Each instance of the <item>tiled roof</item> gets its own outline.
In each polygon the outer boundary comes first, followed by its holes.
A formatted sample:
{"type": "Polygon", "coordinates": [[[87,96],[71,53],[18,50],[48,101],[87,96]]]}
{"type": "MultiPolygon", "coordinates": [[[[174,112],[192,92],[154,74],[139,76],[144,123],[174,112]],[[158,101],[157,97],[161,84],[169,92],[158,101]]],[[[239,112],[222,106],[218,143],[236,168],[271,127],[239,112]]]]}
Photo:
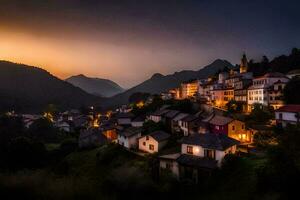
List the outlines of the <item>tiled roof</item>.
{"type": "Polygon", "coordinates": [[[277,77],[287,78],[284,74],[277,72],[270,72],[265,74],[262,76],[256,78],[279,78],[277,77]]]}
{"type": "Polygon", "coordinates": [[[282,107],[278,108],[280,109],[275,110],[275,112],[291,112],[295,113],[296,112],[300,112],[300,104],[297,104],[293,105],[286,105],[282,107]]]}
{"type": "Polygon", "coordinates": [[[141,115],[137,117],[132,120],[134,122],[140,122],[145,121],[146,117],[146,115],[141,115]]]}
{"type": "Polygon", "coordinates": [[[219,134],[208,133],[204,134],[196,134],[186,137],[185,137],[182,139],[182,143],[185,144],[198,145],[204,148],[213,149],[222,151],[232,146],[239,144],[239,141],[238,141],[227,136],[223,134],[219,134]]]}
{"type": "Polygon", "coordinates": [[[194,115],[189,115],[180,120],[186,122],[190,122],[198,119],[198,117],[194,115]]]}
{"type": "Polygon", "coordinates": [[[161,116],[169,112],[171,110],[158,110],[154,112],[150,115],[155,116],[161,116]]]}
{"type": "Polygon", "coordinates": [[[185,113],[182,113],[178,114],[174,119],[173,117],[173,121],[178,121],[184,118],[190,114],[185,113]]]}
{"type": "Polygon", "coordinates": [[[208,121],[210,122],[208,123],[215,125],[225,125],[231,122],[232,121],[234,120],[231,118],[218,115],[216,115],[208,121]]]}
{"type": "Polygon", "coordinates": [[[126,137],[130,137],[137,134],[141,133],[141,128],[139,127],[130,127],[124,130],[119,132],[119,134],[124,136],[126,137]]]}
{"type": "Polygon", "coordinates": [[[163,131],[156,131],[149,134],[149,136],[153,137],[156,141],[161,142],[159,141],[163,141],[169,138],[170,136],[169,134],[163,131]]]}
{"type": "Polygon", "coordinates": [[[210,169],[214,169],[217,168],[217,161],[212,159],[195,156],[185,154],[181,154],[177,159],[177,161],[179,164],[194,167],[210,169]]]}
{"type": "Polygon", "coordinates": [[[171,110],[165,114],[164,117],[172,119],[173,118],[179,114],[180,112],[176,110],[171,110]]]}

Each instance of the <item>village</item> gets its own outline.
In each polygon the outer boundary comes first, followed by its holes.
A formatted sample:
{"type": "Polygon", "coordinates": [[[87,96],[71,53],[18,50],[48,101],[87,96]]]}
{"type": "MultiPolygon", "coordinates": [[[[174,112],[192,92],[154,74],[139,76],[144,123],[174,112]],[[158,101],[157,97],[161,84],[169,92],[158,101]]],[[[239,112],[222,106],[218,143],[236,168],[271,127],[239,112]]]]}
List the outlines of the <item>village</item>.
{"type": "MultiPolygon", "coordinates": [[[[121,106],[115,110],[99,111],[91,105],[84,113],[76,109],[54,114],[49,111],[42,115],[22,114],[21,116],[26,128],[30,127],[36,120],[44,118],[50,121],[54,127],[66,135],[77,131],[78,147],[83,150],[110,144],[119,145],[130,153],[143,157],[154,154],[158,161],[160,170],[169,170],[178,181],[188,179],[195,183],[201,181],[201,176],[208,176],[216,169],[221,167],[226,156],[235,154],[239,156],[263,153],[257,147],[256,135],[262,135],[273,131],[272,127],[284,127],[290,124],[299,124],[300,105],[285,105],[283,99],[283,90],[290,79],[300,75],[300,71],[295,71],[284,74],[273,72],[257,77],[247,70],[248,62],[244,53],[239,68],[221,72],[212,77],[202,80],[192,80],[181,84],[179,88],[172,89],[157,95],[150,95],[146,98],[138,100],[130,104],[121,106]],[[258,123],[254,122],[250,123],[248,117],[254,109],[263,111],[266,107],[274,113],[266,122],[258,123]]],[[[12,112],[6,114],[11,116],[18,115],[12,112]]]]}

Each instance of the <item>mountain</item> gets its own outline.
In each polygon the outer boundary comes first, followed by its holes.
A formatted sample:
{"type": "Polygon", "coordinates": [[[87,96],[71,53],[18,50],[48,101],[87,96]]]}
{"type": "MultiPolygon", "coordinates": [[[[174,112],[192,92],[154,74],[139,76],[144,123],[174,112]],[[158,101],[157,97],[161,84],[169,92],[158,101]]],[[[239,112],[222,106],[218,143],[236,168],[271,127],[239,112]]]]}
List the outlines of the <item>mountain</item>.
{"type": "Polygon", "coordinates": [[[128,103],[128,99],[131,94],[138,92],[142,92],[154,94],[158,94],[164,91],[166,91],[172,88],[178,87],[182,82],[187,81],[193,79],[199,79],[206,78],[211,75],[213,75],[226,67],[230,68],[228,69],[235,67],[231,63],[225,60],[217,59],[212,63],[204,67],[197,71],[187,70],[164,76],[164,75],[158,73],[154,74],[151,78],[132,88],[122,93],[116,95],[108,99],[108,100],[105,104],[110,107],[112,107],[128,103]]]}
{"type": "Polygon", "coordinates": [[[108,97],[115,95],[124,91],[124,89],[114,82],[110,80],[97,78],[93,78],[87,77],[81,74],[82,75],[73,76],[65,80],[68,82],[78,87],[91,94],[99,96],[108,97]]]}
{"type": "Polygon", "coordinates": [[[97,97],[87,93],[81,89],[65,81],[61,80],[42,69],[36,67],[4,61],[0,61],[0,111],[10,110],[12,109],[18,111],[28,112],[40,111],[50,104],[56,105],[60,108],[66,109],[68,108],[79,107],[83,105],[88,105],[101,102],[102,98],[97,97]]]}

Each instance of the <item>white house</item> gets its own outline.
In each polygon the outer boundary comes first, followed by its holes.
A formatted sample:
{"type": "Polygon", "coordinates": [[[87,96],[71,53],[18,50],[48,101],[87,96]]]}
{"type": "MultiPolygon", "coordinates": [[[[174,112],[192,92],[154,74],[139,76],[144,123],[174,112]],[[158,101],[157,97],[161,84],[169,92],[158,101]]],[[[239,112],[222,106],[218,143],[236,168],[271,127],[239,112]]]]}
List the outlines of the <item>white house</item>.
{"type": "Polygon", "coordinates": [[[165,109],[161,109],[159,110],[158,110],[150,114],[149,119],[157,123],[161,121],[162,120],[162,116],[170,111],[170,110],[165,109]]]}
{"type": "Polygon", "coordinates": [[[234,154],[236,151],[236,147],[238,143],[239,145],[239,141],[236,140],[229,137],[225,135],[221,134],[205,133],[207,134],[196,134],[186,137],[183,138],[181,148],[181,156],[185,157],[185,158],[181,160],[180,157],[178,159],[182,161],[186,160],[186,155],[190,156],[194,156],[194,158],[202,159],[200,158],[202,158],[211,160],[216,161],[217,166],[220,167],[223,159],[225,155],[230,153],[234,154]]]}
{"type": "Polygon", "coordinates": [[[156,131],[152,133],[141,137],[140,137],[138,141],[139,145],[139,150],[150,153],[155,153],[160,151],[167,143],[170,136],[169,134],[163,131],[156,131]]]}
{"type": "Polygon", "coordinates": [[[138,144],[138,138],[141,137],[141,128],[135,127],[130,127],[124,130],[119,132],[118,135],[118,144],[119,144],[123,146],[128,149],[130,149],[137,148],[138,144]]]}
{"type": "Polygon", "coordinates": [[[275,110],[275,114],[276,122],[277,124],[282,126],[284,127],[288,124],[296,124],[300,122],[300,104],[296,105],[286,105],[282,107],[278,108],[280,109],[275,110]]]}
{"type": "Polygon", "coordinates": [[[273,73],[268,73],[262,76],[253,79],[253,84],[252,86],[248,88],[248,101],[249,109],[252,108],[253,104],[258,103],[265,105],[269,105],[269,94],[268,92],[270,87],[271,87],[278,81],[285,82],[289,81],[289,80],[284,74],[276,72],[271,72],[273,73]]]}

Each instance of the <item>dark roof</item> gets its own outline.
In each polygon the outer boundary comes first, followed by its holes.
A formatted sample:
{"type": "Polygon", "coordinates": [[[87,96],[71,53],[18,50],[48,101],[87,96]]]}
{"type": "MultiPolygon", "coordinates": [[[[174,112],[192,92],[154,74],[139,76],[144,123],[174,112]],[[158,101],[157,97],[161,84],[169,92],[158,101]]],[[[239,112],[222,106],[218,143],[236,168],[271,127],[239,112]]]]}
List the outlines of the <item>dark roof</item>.
{"type": "Polygon", "coordinates": [[[234,120],[231,118],[218,115],[216,115],[208,121],[210,122],[208,123],[215,125],[225,125],[231,122],[232,121],[234,120]]]}
{"type": "Polygon", "coordinates": [[[294,112],[292,113],[300,112],[300,104],[296,104],[294,105],[285,105],[285,106],[278,108],[280,109],[275,110],[275,112],[294,112]]]}
{"type": "Polygon", "coordinates": [[[209,158],[206,158],[195,156],[185,154],[181,154],[177,159],[177,161],[179,164],[194,167],[210,169],[214,169],[217,168],[217,161],[209,158]]]}
{"type": "Polygon", "coordinates": [[[232,146],[239,144],[239,141],[238,141],[227,136],[223,134],[219,134],[208,133],[204,134],[196,134],[186,137],[183,138],[182,141],[183,144],[187,144],[196,145],[200,146],[204,148],[213,149],[222,151],[227,149],[232,146]]]}
{"type": "Polygon", "coordinates": [[[129,112],[127,113],[118,113],[116,116],[116,118],[132,118],[135,116],[131,113],[129,112]]]}
{"type": "Polygon", "coordinates": [[[163,141],[169,138],[170,136],[169,134],[163,131],[156,131],[149,134],[149,136],[153,137],[156,141],[161,142],[159,141],[163,141]]]}
{"type": "Polygon", "coordinates": [[[198,119],[198,117],[194,115],[189,115],[180,120],[186,122],[190,122],[198,119]]]}
{"type": "Polygon", "coordinates": [[[141,115],[137,117],[132,120],[134,122],[144,122],[146,118],[146,115],[141,115]]]}
{"type": "Polygon", "coordinates": [[[256,78],[275,78],[279,77],[283,78],[287,78],[284,74],[277,72],[270,72],[265,74],[262,76],[256,78]]]}
{"type": "Polygon", "coordinates": [[[175,110],[171,110],[165,114],[164,113],[164,117],[172,119],[180,113],[179,111],[175,110]]]}
{"type": "Polygon", "coordinates": [[[171,110],[158,110],[154,112],[150,115],[155,116],[161,116],[169,112],[171,110]]]}
{"type": "Polygon", "coordinates": [[[124,130],[119,132],[119,134],[126,137],[130,137],[137,134],[141,133],[141,128],[139,127],[130,127],[124,130]]]}

